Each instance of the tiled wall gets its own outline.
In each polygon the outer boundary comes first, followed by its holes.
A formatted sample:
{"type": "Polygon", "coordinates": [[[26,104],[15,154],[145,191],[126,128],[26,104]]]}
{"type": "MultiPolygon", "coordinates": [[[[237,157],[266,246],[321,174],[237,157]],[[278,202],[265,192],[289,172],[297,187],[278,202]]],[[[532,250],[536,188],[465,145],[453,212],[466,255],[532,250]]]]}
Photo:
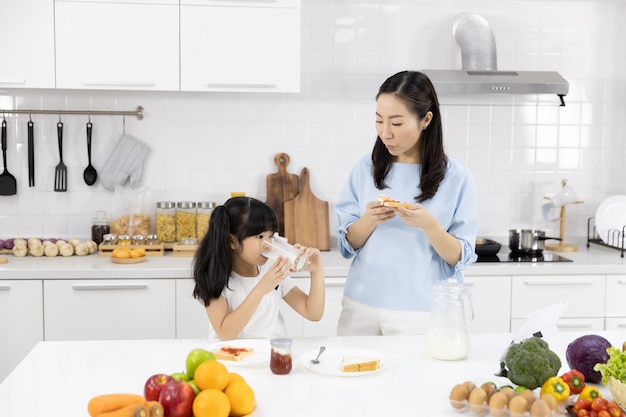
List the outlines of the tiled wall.
{"type": "MultiPolygon", "coordinates": [[[[287,151],[292,160],[287,170],[298,175],[304,166],[310,169],[313,193],[331,204],[331,227],[334,233],[334,203],[353,163],[363,154],[369,153],[374,139],[374,97],[380,83],[388,76],[402,69],[461,68],[460,50],[452,38],[452,24],[461,12],[479,13],[489,21],[496,35],[499,70],[556,70],[571,83],[566,107],[558,107],[556,97],[442,97],[447,153],[472,167],[480,192],[479,235],[505,236],[509,228],[540,228],[558,233],[558,222],[543,222],[540,212],[544,194],[557,192],[562,178],[566,177],[585,203],[567,207],[566,236],[585,236],[588,216],[593,216],[600,202],[613,194],[625,194],[626,82],[626,28],[626,3],[620,0],[489,0],[399,1],[389,2],[325,0],[302,0],[302,89],[300,94],[211,94],[16,90],[0,91],[0,108],[87,109],[133,110],[138,105],[145,107],[145,118],[94,116],[93,164],[100,169],[124,130],[148,143],[152,149],[144,169],[143,183],[149,190],[146,204],[151,213],[157,199],[223,202],[233,190],[264,199],[267,175],[276,172],[274,154],[287,151]]],[[[0,198],[0,238],[19,236],[88,236],[92,217],[98,209],[114,210],[114,194],[98,184],[89,188],[81,179],[86,163],[85,116],[65,116],[65,159],[70,177],[67,193],[53,193],[53,172],[58,159],[55,116],[35,116],[36,187],[28,188],[26,123],[28,116],[9,115],[9,171],[18,178],[18,195],[0,198]]]]}

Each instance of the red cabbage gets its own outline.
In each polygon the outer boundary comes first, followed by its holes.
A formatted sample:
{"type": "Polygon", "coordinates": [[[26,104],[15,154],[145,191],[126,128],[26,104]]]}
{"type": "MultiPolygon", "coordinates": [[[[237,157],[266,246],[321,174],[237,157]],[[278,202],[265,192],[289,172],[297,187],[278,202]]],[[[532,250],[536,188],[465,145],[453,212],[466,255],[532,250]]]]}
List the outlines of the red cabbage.
{"type": "Polygon", "coordinates": [[[598,383],[602,380],[601,372],[592,370],[596,363],[606,363],[609,358],[606,348],[613,346],[608,340],[601,336],[595,335],[585,335],[576,339],[568,345],[566,352],[566,360],[571,369],[577,370],[583,374],[585,378],[585,382],[598,383]]]}

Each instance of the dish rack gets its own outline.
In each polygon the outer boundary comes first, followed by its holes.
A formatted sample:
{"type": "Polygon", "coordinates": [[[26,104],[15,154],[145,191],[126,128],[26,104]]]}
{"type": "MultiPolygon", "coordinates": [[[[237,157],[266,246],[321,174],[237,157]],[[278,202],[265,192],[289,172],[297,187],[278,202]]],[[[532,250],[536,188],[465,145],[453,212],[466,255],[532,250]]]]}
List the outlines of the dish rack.
{"type": "Polygon", "coordinates": [[[621,231],[618,229],[608,229],[607,242],[602,241],[597,232],[595,225],[595,217],[589,217],[587,221],[587,247],[588,249],[591,243],[620,250],[621,257],[624,258],[624,252],[626,251],[625,242],[626,225],[622,226],[621,231]]]}

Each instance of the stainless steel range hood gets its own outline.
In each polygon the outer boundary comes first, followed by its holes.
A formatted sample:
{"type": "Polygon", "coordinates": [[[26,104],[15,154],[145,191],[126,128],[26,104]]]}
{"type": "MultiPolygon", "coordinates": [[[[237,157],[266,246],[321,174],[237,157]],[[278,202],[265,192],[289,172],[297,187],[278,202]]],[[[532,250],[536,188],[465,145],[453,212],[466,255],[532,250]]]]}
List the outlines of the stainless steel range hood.
{"type": "Polygon", "coordinates": [[[462,58],[462,70],[422,70],[425,74],[429,76],[439,94],[555,94],[560,98],[561,106],[565,105],[563,97],[569,93],[569,83],[559,73],[551,71],[498,71],[495,38],[487,21],[479,15],[463,14],[455,21],[453,32],[456,41],[461,48],[462,58]]]}

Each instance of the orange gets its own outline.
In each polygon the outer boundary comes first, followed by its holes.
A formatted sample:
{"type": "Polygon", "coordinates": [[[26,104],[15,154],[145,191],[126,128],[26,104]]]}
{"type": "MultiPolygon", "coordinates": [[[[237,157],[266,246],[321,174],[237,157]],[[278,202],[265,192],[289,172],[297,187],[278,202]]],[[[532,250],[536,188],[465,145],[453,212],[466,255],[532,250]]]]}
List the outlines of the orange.
{"type": "Polygon", "coordinates": [[[141,247],[136,247],[138,248],[134,248],[134,252],[135,250],[139,255],[139,257],[145,256],[146,255],[146,251],[145,248],[141,247]]]}
{"type": "Polygon", "coordinates": [[[135,249],[131,249],[130,252],[130,257],[133,258],[137,258],[141,257],[140,253],[135,249]]]}
{"type": "Polygon", "coordinates": [[[122,248],[124,249],[114,249],[113,253],[112,251],[112,256],[118,258],[129,258],[131,257],[130,250],[126,248],[122,248]]]}
{"type": "Polygon", "coordinates": [[[229,376],[228,384],[227,387],[231,384],[236,381],[246,382],[244,378],[239,374],[238,373],[230,372],[228,376],[229,376]]]}
{"type": "Polygon", "coordinates": [[[212,388],[223,391],[229,381],[229,372],[225,365],[218,361],[214,360],[209,360],[201,363],[196,369],[194,376],[194,380],[198,388],[201,390],[212,388]]]}
{"type": "Polygon", "coordinates": [[[234,381],[227,386],[224,392],[229,399],[231,407],[230,416],[235,417],[241,417],[249,414],[254,410],[255,404],[255,398],[253,389],[245,382],[239,381],[234,381]]]}
{"type": "Polygon", "coordinates": [[[214,389],[205,389],[196,395],[192,405],[193,415],[196,417],[228,417],[231,409],[231,406],[228,398],[225,393],[220,390],[214,389]]]}

